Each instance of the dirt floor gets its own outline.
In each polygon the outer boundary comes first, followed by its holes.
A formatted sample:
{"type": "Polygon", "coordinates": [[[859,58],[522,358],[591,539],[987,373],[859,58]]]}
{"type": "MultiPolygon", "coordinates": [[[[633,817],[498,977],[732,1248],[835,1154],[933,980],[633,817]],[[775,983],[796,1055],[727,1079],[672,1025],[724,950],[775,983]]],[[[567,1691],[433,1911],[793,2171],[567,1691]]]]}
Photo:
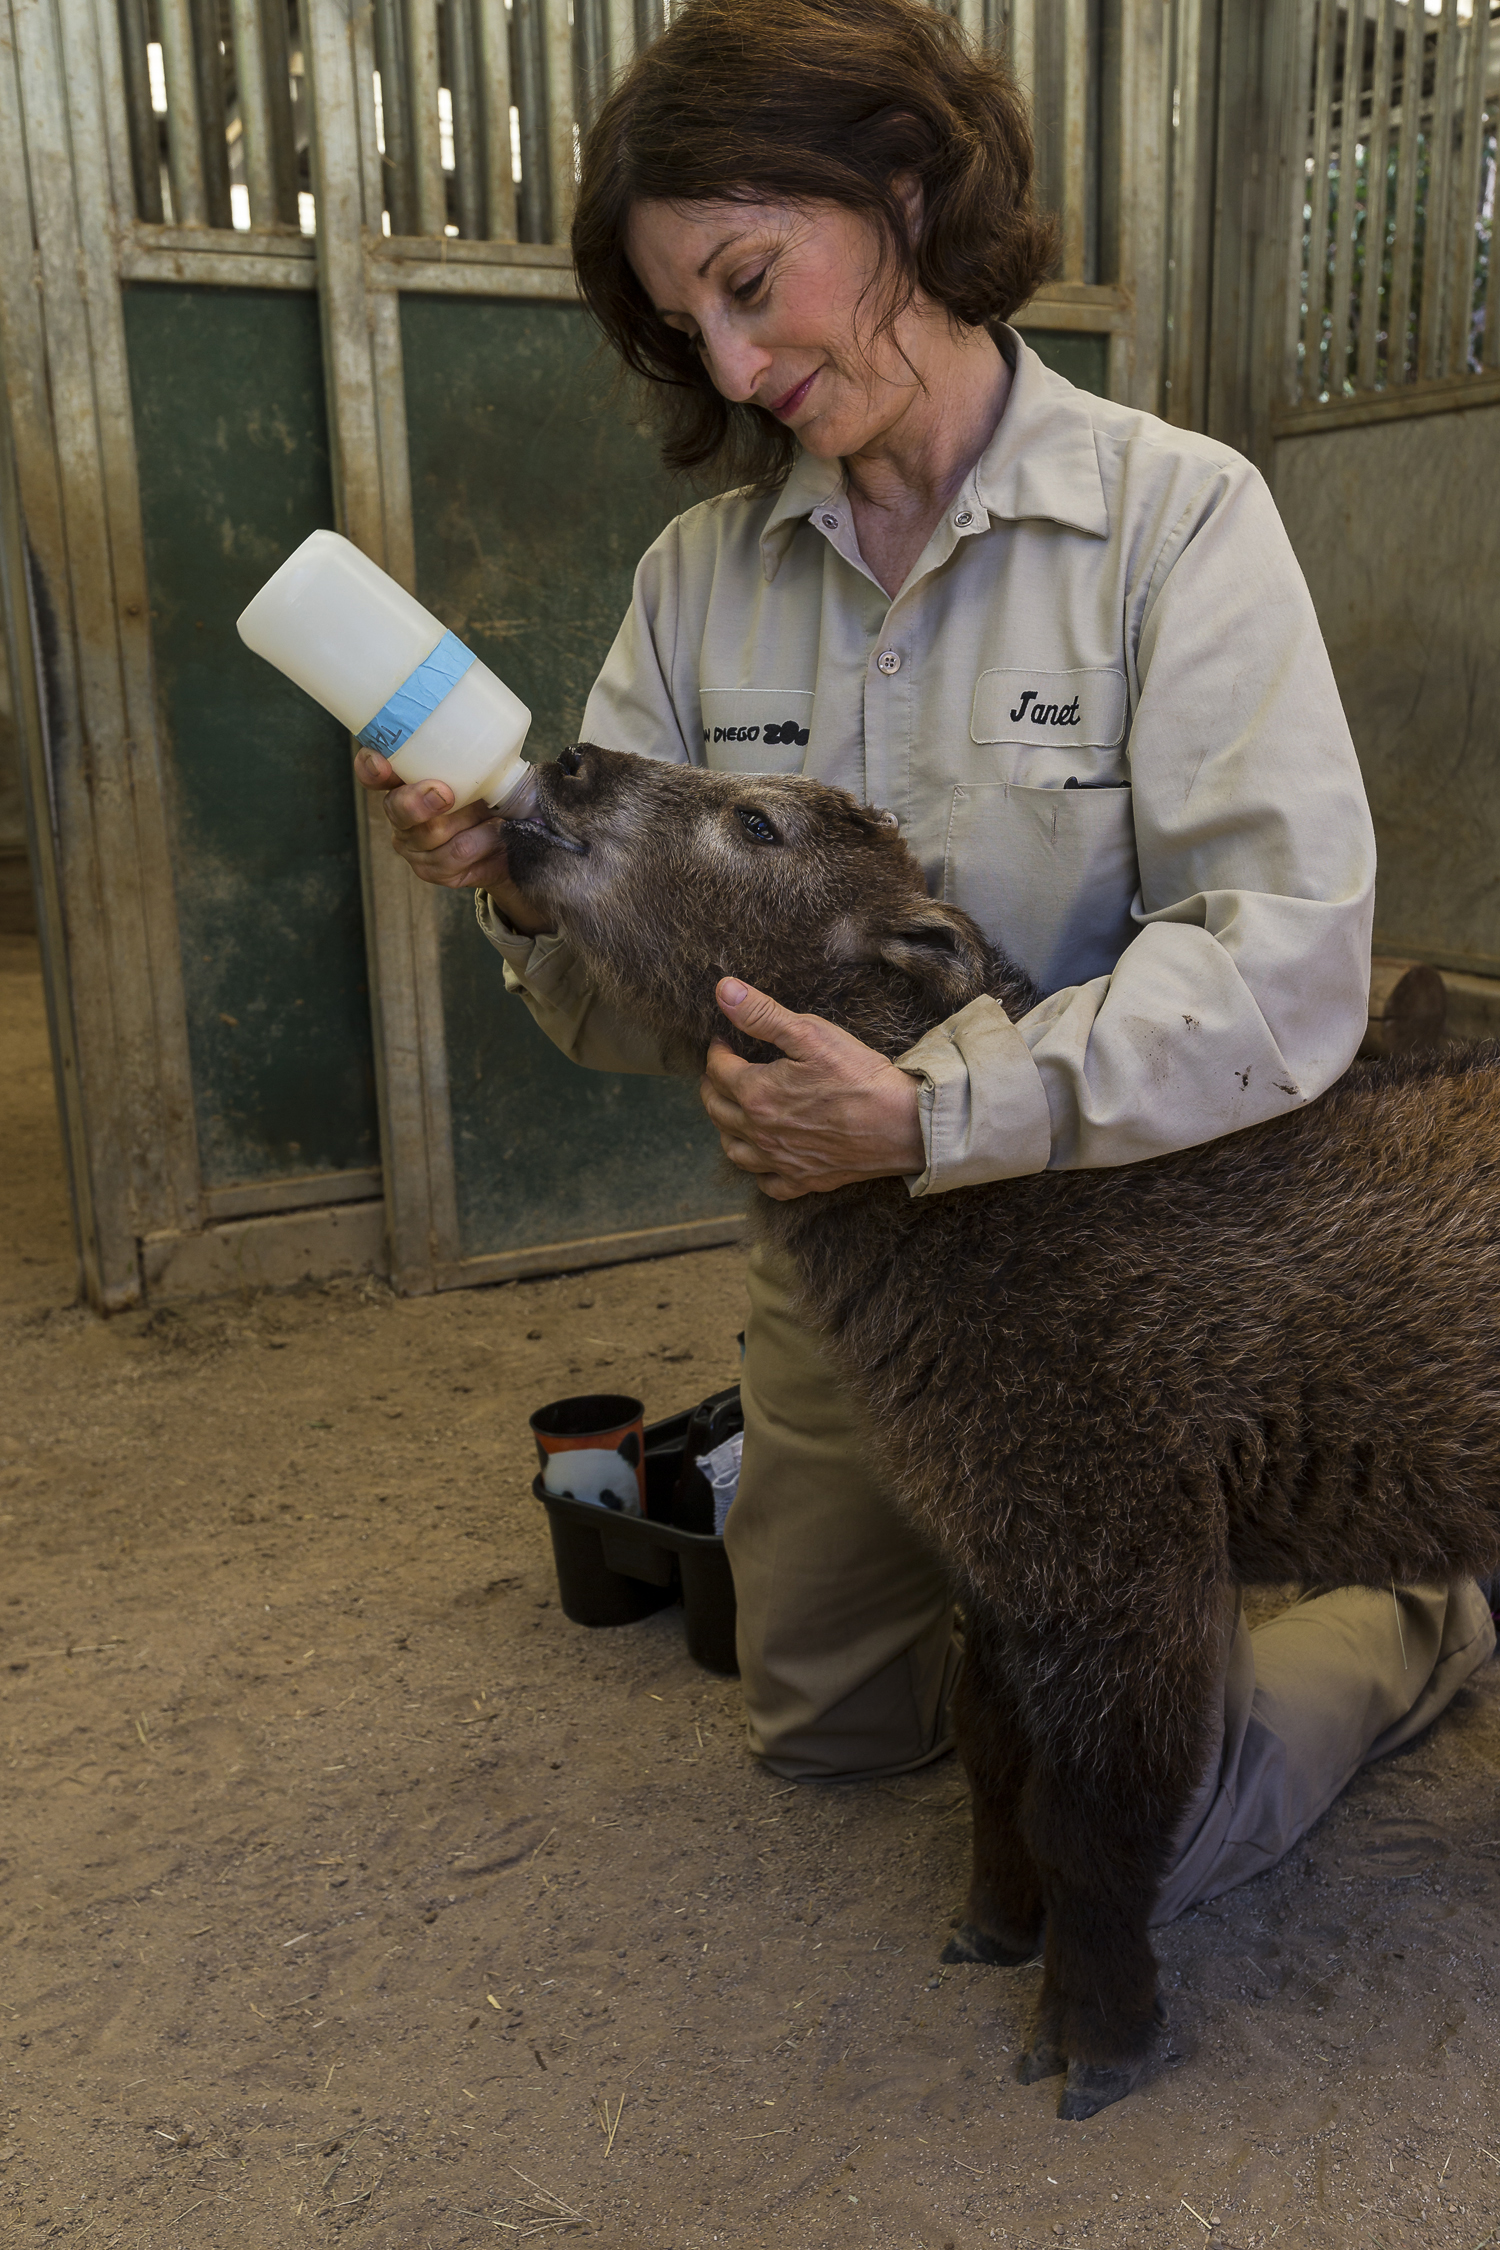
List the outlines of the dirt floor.
{"type": "Polygon", "coordinates": [[[1278,1870],[1160,1935],[1175,2060],[1147,2090],[1088,2125],[1055,2120],[1056,2083],[1023,2090],[1010,2076],[1038,1973],[936,1966],[965,1882],[967,1795],[954,1761],[888,1785],[788,1788],[745,1755],[735,1686],[687,1660],[678,1612],[592,1634],[560,1615],[525,1423],[534,1404],[585,1386],[637,1390],[660,1416],[732,1378],[743,1293],[734,1251],[413,1302],[371,1283],[99,1319],[72,1307],[72,1258],[33,944],[0,938],[0,1319],[6,1398],[0,1430],[0,1680],[6,1704],[0,1765],[0,2243],[264,2250],[348,2240],[360,2250],[435,2250],[568,2232],[623,2250],[873,2250],[1013,2244],[1449,2246],[1500,2244],[1496,1957],[1500,1668],[1490,1667],[1424,1741],[1367,1774],[1278,1870]]]}

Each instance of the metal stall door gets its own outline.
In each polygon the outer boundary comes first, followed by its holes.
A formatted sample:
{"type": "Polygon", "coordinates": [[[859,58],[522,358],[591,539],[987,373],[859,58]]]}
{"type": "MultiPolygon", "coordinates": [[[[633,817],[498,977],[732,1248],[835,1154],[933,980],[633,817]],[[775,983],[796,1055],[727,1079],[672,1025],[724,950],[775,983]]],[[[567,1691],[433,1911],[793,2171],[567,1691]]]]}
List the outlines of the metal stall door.
{"type": "Polygon", "coordinates": [[[1495,196],[1500,109],[1500,0],[1282,0],[1288,191],[1278,216],[1279,318],[1269,328],[1268,452],[1276,496],[1313,593],[1369,789],[1378,840],[1376,951],[1429,962],[1448,973],[1451,1019],[1471,1031],[1500,1029],[1500,775],[1492,715],[1500,698],[1500,641],[1493,626],[1500,547],[1500,288],[1495,259],[1495,196]]]}
{"type": "MultiPolygon", "coordinates": [[[[411,1291],[725,1240],[739,1225],[691,1088],[576,1071],[536,1031],[472,926],[472,902],[416,884],[389,851],[383,818],[349,783],[347,739],[236,640],[234,615],[308,529],[331,520],[448,621],[534,708],[533,751],[549,756],[576,733],[589,682],[627,603],[634,559],[687,496],[664,483],[648,435],[617,405],[576,298],[566,248],[578,138],[600,89],[660,17],[625,0],[222,0],[10,0],[0,64],[0,340],[5,366],[4,591],[19,697],[63,1100],[88,1289],[98,1304],[380,1265],[411,1291]]],[[[1157,407],[1169,320],[1164,274],[1171,71],[1155,0],[961,0],[970,32],[1006,40],[1036,103],[1044,180],[1064,219],[1063,269],[1024,316],[1038,348],[1078,381],[1157,407]]]]}

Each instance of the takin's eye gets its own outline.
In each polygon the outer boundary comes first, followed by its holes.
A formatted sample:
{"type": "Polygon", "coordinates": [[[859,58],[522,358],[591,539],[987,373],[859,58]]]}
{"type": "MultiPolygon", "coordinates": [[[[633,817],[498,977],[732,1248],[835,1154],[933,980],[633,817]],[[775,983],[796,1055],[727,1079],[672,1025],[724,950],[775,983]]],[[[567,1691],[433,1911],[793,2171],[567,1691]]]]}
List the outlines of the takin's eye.
{"type": "Polygon", "coordinates": [[[777,832],[767,817],[757,808],[745,806],[735,807],[737,817],[749,836],[758,844],[777,844],[780,840],[777,832]]]}

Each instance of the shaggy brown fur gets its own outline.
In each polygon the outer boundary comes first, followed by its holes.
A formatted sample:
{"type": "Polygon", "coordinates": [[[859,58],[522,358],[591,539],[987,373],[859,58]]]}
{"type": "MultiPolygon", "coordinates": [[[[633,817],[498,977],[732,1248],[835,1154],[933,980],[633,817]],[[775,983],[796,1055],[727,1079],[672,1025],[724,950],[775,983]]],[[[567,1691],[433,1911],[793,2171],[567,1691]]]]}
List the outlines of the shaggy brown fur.
{"type": "MultiPolygon", "coordinates": [[[[1040,2015],[1023,2076],[1069,2071],[1060,2115],[1085,2116],[1131,2089],[1154,2051],[1160,2019],[1147,1923],[1173,1836],[1206,1763],[1229,1593],[1236,1584],[1292,1580],[1371,1586],[1492,1571],[1500,1557],[1500,1191],[1500,1050],[1490,1047],[1356,1069],[1314,1106],[1200,1148],[1121,1169],[1051,1173],[916,1201],[893,1179],[781,1203],[754,1197],[755,1225],[795,1262],[807,1312],[875,1428],[905,1510],[950,1564],[970,1622],[959,1730],[975,1796],[974,1879],[957,1957],[1018,1962],[1047,1941],[1040,2015]]],[[[714,1003],[715,979],[729,972],[897,1057],[928,1027],[986,991],[1019,1016],[1036,996],[961,912],[933,901],[892,822],[839,792],[796,777],[720,775],[586,747],[541,770],[538,817],[511,832],[515,879],[534,901],[556,911],[605,993],[695,1072],[714,1036],[740,1045],[714,1003]]]]}

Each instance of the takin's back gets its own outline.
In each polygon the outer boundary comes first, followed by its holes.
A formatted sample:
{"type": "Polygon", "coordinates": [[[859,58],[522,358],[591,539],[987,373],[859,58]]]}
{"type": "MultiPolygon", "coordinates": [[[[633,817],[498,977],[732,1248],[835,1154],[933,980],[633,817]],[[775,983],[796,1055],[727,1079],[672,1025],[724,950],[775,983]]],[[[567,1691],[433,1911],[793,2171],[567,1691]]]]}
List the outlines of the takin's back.
{"type": "Polygon", "coordinates": [[[843,1369],[869,1404],[912,1498],[962,1568],[1008,1509],[1010,1554],[1073,1533],[1114,1547],[1129,1514],[1147,1506],[1201,1546],[1212,1530],[1241,1581],[1386,1582],[1493,1569],[1500,1547],[1500,1046],[1356,1067],[1320,1100],[1289,1118],[1136,1167],[1055,1173],[913,1201],[896,1182],[761,1209],[761,1224],[792,1251],[843,1369]]]}

